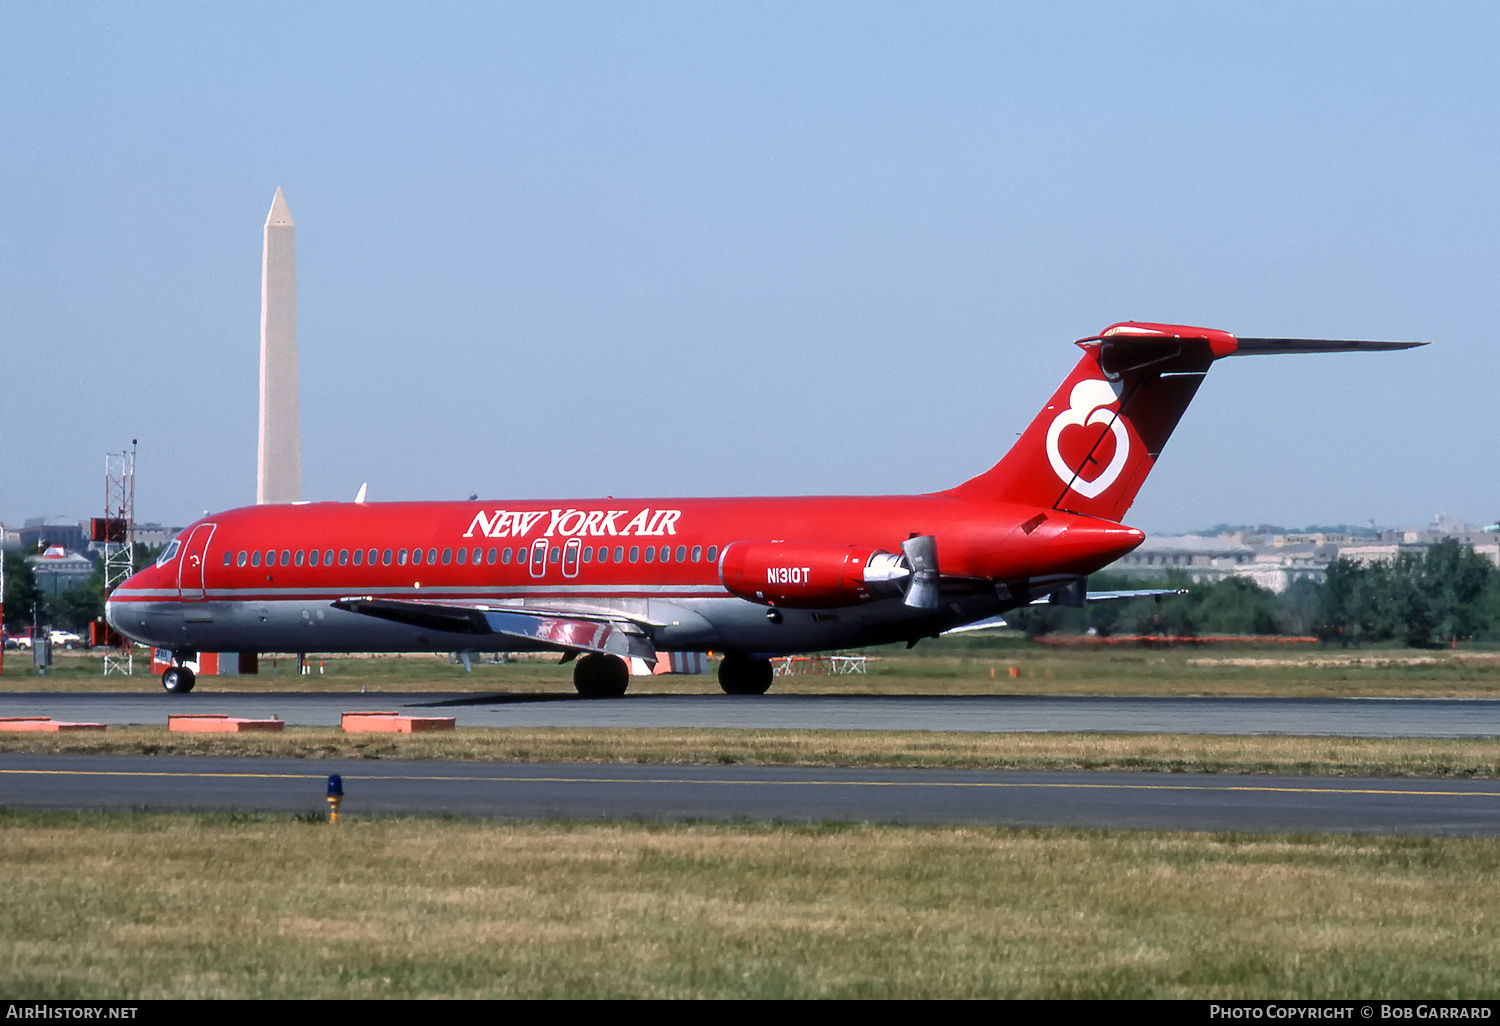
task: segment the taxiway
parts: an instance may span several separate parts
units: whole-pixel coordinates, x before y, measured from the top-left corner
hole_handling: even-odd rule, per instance
[[[456,716],[460,726],[898,730],[1001,732],[1083,732],[1455,738],[1500,737],[1500,699],[1435,699],[1013,696],[725,695],[630,695],[617,699],[582,699],[573,694],[238,692],[203,690],[184,695],[154,693],[0,692],[0,716],[38,716],[121,725],[166,723],[167,713],[214,712],[253,718],[278,717],[295,726],[337,726],[343,711],[389,709],[415,714]]]
[[[0,757],[0,807],[55,809],[227,809],[295,814],[322,814],[328,774],[343,776],[345,815],[402,814],[537,818],[956,824],[1215,831],[1500,836],[1500,781],[1436,780],[1082,772],[967,771],[774,767],[275,759],[126,756],[16,755]]]

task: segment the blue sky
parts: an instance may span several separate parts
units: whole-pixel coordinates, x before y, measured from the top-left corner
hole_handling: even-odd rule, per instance
[[[1070,341],[1127,318],[1197,323],[1247,334],[1437,340],[1441,344],[1401,354],[1229,360],[1215,368],[1128,520],[1152,532],[1222,523],[1424,522],[1439,511],[1488,523],[1500,515],[1494,471],[1497,285],[1500,281],[1500,6],[1476,4],[186,4],[7,3],[0,12],[0,332],[0,518],[99,512],[103,454],[139,438],[138,517],[175,523],[254,500],[261,227],[278,184],[298,224],[305,495],[349,499],[365,480],[374,499],[912,492],[944,488],[990,466],[1074,363]],[[106,373],[130,383],[119,403],[104,402]]]

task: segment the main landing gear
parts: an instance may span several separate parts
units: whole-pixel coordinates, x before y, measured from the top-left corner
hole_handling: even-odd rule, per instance
[[[718,672],[720,686],[725,693],[735,695],[758,695],[766,693],[773,681],[774,672],[770,659],[753,659],[743,655],[729,654],[722,659]]]
[[[184,694],[192,691],[196,681],[195,673],[187,666],[175,665],[164,671],[161,678],[163,687],[166,692],[172,694]]]
[[[618,656],[594,653],[578,658],[574,672],[574,685],[581,696],[590,698],[607,697],[619,697],[625,694],[629,683],[630,673],[628,665]]]

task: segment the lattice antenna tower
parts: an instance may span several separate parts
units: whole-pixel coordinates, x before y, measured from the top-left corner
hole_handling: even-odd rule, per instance
[[[133,439],[131,450],[105,454],[105,515],[102,521],[95,521],[92,532],[94,540],[104,542],[104,587],[106,598],[134,572],[134,474],[137,440]],[[116,635],[106,638],[104,674],[118,673],[124,675],[133,674],[133,646],[127,638]]]

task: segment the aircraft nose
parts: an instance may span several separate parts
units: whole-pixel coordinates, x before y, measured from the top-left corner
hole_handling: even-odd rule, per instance
[[[1100,569],[1136,548],[1145,538],[1144,532],[1124,525],[1082,519],[1069,523],[1043,550],[1037,571],[1045,573],[1069,573],[1088,574]]]

